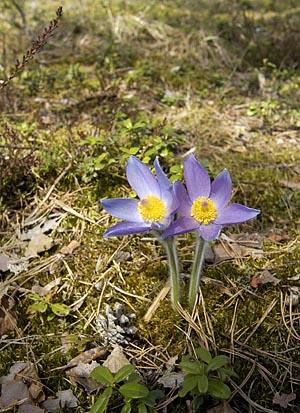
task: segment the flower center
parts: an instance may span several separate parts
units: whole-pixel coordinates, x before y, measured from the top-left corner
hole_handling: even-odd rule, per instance
[[[205,196],[199,196],[193,203],[191,209],[191,216],[195,219],[202,224],[207,225],[216,219],[217,215],[217,209],[215,203],[209,198],[203,197]]]
[[[144,221],[149,222],[155,222],[163,220],[166,216],[167,214],[167,210],[165,206],[165,205],[161,199],[155,196],[151,195],[149,195],[140,201],[138,205],[138,210]]]

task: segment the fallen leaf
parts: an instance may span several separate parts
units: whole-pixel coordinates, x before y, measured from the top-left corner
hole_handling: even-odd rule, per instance
[[[179,387],[182,383],[184,379],[184,374],[181,372],[166,372],[163,376],[158,379],[157,382],[162,385],[166,388],[174,388]]]
[[[286,298],[285,305],[295,307],[299,305],[300,301],[300,287],[296,286],[294,286],[290,288],[290,295]]]
[[[10,395],[15,393],[18,398],[18,401],[20,401],[27,398],[33,401],[38,403],[44,400],[45,396],[43,392],[43,386],[39,380],[35,367],[32,363],[18,362],[11,366],[10,370],[7,376],[2,376],[0,379],[0,384],[2,384],[2,396],[0,400],[0,403],[8,403],[6,397],[6,393],[10,398]],[[26,397],[23,396],[26,392]],[[24,391],[24,384],[26,389]],[[18,385],[17,383],[22,383]]]
[[[74,240],[72,240],[68,245],[61,248],[60,253],[64,255],[69,255],[73,254],[74,251],[78,248],[79,248],[80,244],[78,241]]]
[[[222,403],[208,410],[207,409],[207,413],[234,413],[234,411],[231,407],[227,402],[222,402]]]
[[[107,348],[105,347],[98,347],[91,349],[83,352],[71,360],[65,367],[67,369],[74,367],[77,365],[81,363],[88,363],[91,361],[96,359],[105,357],[107,354]]]
[[[294,190],[300,190],[300,176],[295,176],[288,180],[281,180],[279,181],[281,185],[287,188]]]
[[[258,288],[259,285],[264,284],[270,283],[276,286],[276,285],[280,283],[280,280],[272,275],[272,273],[268,270],[263,270],[262,272],[256,275],[251,279],[250,284],[252,288]]]
[[[43,234],[40,234],[31,239],[24,254],[26,258],[27,257],[33,257],[38,256],[38,253],[43,252],[48,250],[52,247],[54,242],[52,238],[47,236]]]
[[[217,264],[227,260],[230,260],[234,258],[228,249],[225,249],[223,245],[222,244],[218,244],[212,248],[214,255],[214,264]]]
[[[116,373],[118,371],[125,365],[130,364],[129,360],[126,358],[121,347],[120,346],[116,346],[111,353],[103,363],[103,366],[107,367],[112,373]]]
[[[60,410],[63,409],[67,409],[74,408],[78,406],[78,401],[71,390],[67,390],[56,392],[57,398],[49,398],[45,401],[42,403],[42,407],[48,412],[62,411]]]
[[[0,406],[3,408],[10,406],[11,407],[16,406],[20,401],[24,401],[28,399],[29,399],[29,393],[28,388],[24,382],[22,381],[18,381],[14,380],[7,383],[3,383],[2,385],[0,402]]]
[[[8,257],[4,255],[0,255],[0,271],[5,272],[9,270],[9,268],[8,264],[10,260],[9,257]]]
[[[39,285],[34,285],[32,288],[32,292],[36,293],[40,296],[43,297],[47,295],[51,290],[52,289],[57,286],[61,283],[61,278],[56,278],[43,287]]]
[[[215,290],[225,294],[231,297],[233,295],[228,287],[227,288],[221,280],[214,279],[209,277],[204,276],[203,275],[202,280],[204,283],[204,284],[212,286]]]
[[[296,394],[293,393],[289,394],[282,393],[281,395],[278,393],[276,393],[273,398],[273,403],[275,404],[279,404],[281,407],[286,408],[287,408],[289,403],[294,400],[296,399]]]
[[[6,295],[3,295],[0,301],[0,338],[8,332],[14,330],[17,324],[17,322],[15,314],[12,310],[12,309],[14,305],[14,300]]]
[[[172,357],[165,363],[166,369],[167,372],[171,372],[174,368],[176,364],[176,362],[178,359],[178,355],[176,355]]]
[[[92,370],[99,366],[99,363],[93,361],[89,364],[85,363],[79,363],[79,364],[68,371],[67,374],[69,376],[70,382],[74,385],[77,383],[84,387],[85,390],[89,393],[91,393],[96,390],[99,389],[103,388],[103,385],[97,383],[97,382],[90,378],[90,373],[91,375]]]
[[[119,251],[114,255],[113,260],[119,263],[127,261],[131,258],[131,254],[129,252],[125,251]]]
[[[27,240],[31,240],[49,231],[57,228],[59,224],[59,220],[61,219],[62,214],[58,214],[55,218],[50,219],[46,219],[45,221],[31,229],[27,232],[25,232],[20,235],[20,239],[24,241]]]
[[[277,242],[286,241],[290,240],[290,236],[286,234],[272,233],[266,238],[269,240],[273,242]]]
[[[18,413],[44,413],[44,409],[42,409],[39,407],[34,405],[30,402],[26,402],[19,406]]]
[[[207,263],[211,263],[211,264],[215,263],[215,255],[212,248],[211,247],[208,243],[206,243],[205,254],[205,260]]]
[[[10,271],[15,275],[17,275],[27,270],[28,268],[29,262],[28,264],[28,259],[25,259],[23,258],[19,260],[9,261],[8,265],[9,271]]]

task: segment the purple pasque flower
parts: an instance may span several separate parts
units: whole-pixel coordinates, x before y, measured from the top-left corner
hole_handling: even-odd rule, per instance
[[[261,211],[235,203],[229,204],[232,192],[232,184],[230,176],[225,168],[212,183],[206,170],[200,164],[192,154],[184,161],[184,174],[187,191],[181,182],[176,182],[174,186],[176,196],[180,205],[178,211],[179,218],[169,226],[163,234],[166,237],[198,230],[203,239],[209,241],[217,238],[223,226],[241,223],[256,217]]]
[[[174,191],[174,186],[169,180],[161,168],[158,159],[155,159],[154,164],[156,176],[153,175],[149,167],[140,161],[135,156],[131,156],[127,163],[126,170],[127,180],[140,199],[104,199],[101,201],[105,210],[113,216],[125,220],[111,227],[104,233],[104,237],[133,234],[155,230],[161,232],[169,226],[178,207]]]

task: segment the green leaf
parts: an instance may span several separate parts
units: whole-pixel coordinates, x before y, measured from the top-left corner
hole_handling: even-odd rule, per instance
[[[127,129],[132,129],[133,125],[131,119],[129,118],[127,119],[122,122],[124,127]]]
[[[38,312],[43,313],[47,310],[48,304],[44,302],[37,302],[39,303],[35,303],[29,306],[28,309],[31,312]]]
[[[128,382],[138,383],[141,379],[141,377],[138,373],[134,371],[134,372],[130,374],[128,378]]]
[[[53,303],[55,304],[50,304],[51,311],[56,315],[59,316],[65,316],[69,314],[70,313],[70,309],[67,305],[58,303]]]
[[[199,359],[203,361],[208,364],[212,361],[212,357],[209,351],[206,349],[202,347],[198,347],[200,348],[195,349],[196,354],[198,359]]]
[[[112,388],[110,387],[104,390],[104,391],[97,400],[90,410],[90,413],[103,413],[105,412],[110,398],[112,394]]]
[[[183,389],[178,393],[179,395],[179,397],[184,397],[196,387],[197,387],[198,379],[197,375],[189,374],[184,378],[184,380],[182,384]]]
[[[138,406],[138,413],[147,413],[147,408],[145,404],[143,403],[139,403]]]
[[[182,370],[186,373],[191,374],[200,375],[204,374],[204,365],[202,362],[198,361],[189,361],[184,359],[180,362],[180,366]]]
[[[124,406],[122,408],[120,413],[130,413],[132,408],[131,407],[131,406],[130,402],[126,402]]]
[[[206,375],[203,375],[198,377],[198,383],[197,383],[200,394],[205,394],[207,392],[208,388],[208,379]]]
[[[119,392],[126,398],[133,399],[137,399],[145,397],[148,395],[149,391],[146,386],[143,385],[138,383],[132,382],[130,382],[123,385],[119,388]]]
[[[143,400],[142,400],[144,404],[150,407],[154,407],[157,399],[161,399],[164,395],[164,392],[160,390],[156,389],[149,392],[149,393],[145,398],[144,396]]]
[[[218,369],[228,364],[229,364],[229,358],[223,355],[221,355],[213,358],[212,360],[208,365],[208,371],[213,371]]]
[[[97,383],[104,384],[109,386],[113,384],[114,382],[114,378],[112,374],[108,368],[104,366],[98,366],[94,369],[93,369],[90,375],[90,377],[96,381]]]
[[[203,404],[204,400],[202,396],[198,396],[194,397],[192,405],[195,412],[199,412],[200,410],[200,408]]]
[[[139,152],[140,148],[138,147],[131,147],[129,151],[131,155],[135,155]]]
[[[233,377],[237,378],[239,377],[233,369],[229,368],[227,368],[223,367],[218,370],[218,374],[224,375],[222,376],[225,377]]]
[[[219,399],[223,399],[225,400],[229,398],[231,394],[231,391],[229,387],[221,381],[216,379],[209,379],[208,388],[208,394],[215,398]]]
[[[114,382],[117,383],[121,382],[122,381],[128,377],[128,376],[134,372],[135,368],[134,366],[130,364],[125,364],[115,375]]]

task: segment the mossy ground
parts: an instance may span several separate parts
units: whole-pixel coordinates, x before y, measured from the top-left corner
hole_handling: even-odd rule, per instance
[[[255,368],[239,393],[233,397],[232,406],[243,412],[250,411],[251,400],[268,409],[281,410],[272,403],[273,393],[296,393],[299,380],[299,307],[290,309],[286,304],[292,285],[297,286],[297,281],[288,280],[300,272],[299,224],[300,192],[286,185],[299,175],[300,150],[299,74],[296,65],[300,42],[293,41],[299,10],[292,1],[219,2],[177,1],[152,2],[150,7],[144,1],[82,2],[66,0],[60,28],[49,44],[1,94],[1,143],[5,152],[0,197],[1,227],[1,247],[22,257],[22,249],[13,245],[16,231],[43,198],[60,173],[71,165],[37,215],[62,210],[54,201],[59,200],[93,222],[68,213],[55,234],[56,246],[41,256],[41,262],[54,255],[74,238],[82,245],[73,255],[37,272],[22,286],[29,290],[36,281],[43,285],[60,276],[65,285],[51,299],[70,305],[85,296],[82,306],[67,316],[48,321],[44,315],[30,316],[27,311],[30,301],[26,292],[16,295],[18,327],[1,343],[0,374],[4,374],[15,361],[34,360],[50,395],[71,385],[58,369],[81,351],[103,342],[94,325],[96,311],[104,311],[104,305],[120,301],[136,313],[138,330],[135,345],[148,348],[153,367],[157,361],[187,351],[192,341],[195,346],[202,344],[199,333],[192,328],[187,338],[187,322],[173,312],[169,300],[164,299],[148,325],[142,319],[149,305],[164,285],[168,276],[167,264],[162,247],[148,237],[103,240],[102,233],[112,222],[99,205],[100,198],[132,195],[125,179],[124,166],[129,155],[134,154],[150,164],[158,154],[165,169],[170,170],[174,180],[181,175],[182,156],[192,148],[213,177],[225,167],[230,171],[235,187],[234,200],[262,210],[257,220],[224,231],[228,234],[243,234],[250,239],[255,232],[261,235],[264,254],[259,258],[241,258],[206,267],[204,275],[223,282],[233,295],[232,299],[208,284],[202,290],[205,306],[198,309],[202,332],[214,351],[236,352],[232,362],[239,377],[235,383],[241,384],[255,363]],[[10,63],[28,47],[31,38],[53,14],[59,2],[40,2],[34,6],[28,0],[25,4],[26,27],[21,28],[20,16],[13,7],[2,7],[7,19],[0,23],[7,32],[1,48],[7,52],[2,56],[1,69],[8,71]],[[281,281],[279,285],[266,284],[254,291],[250,286],[250,278],[266,268]],[[178,239],[184,274],[189,272],[192,258],[191,235]],[[72,387],[81,403],[77,411],[86,411],[92,400],[80,387]],[[75,345],[65,354],[60,351],[63,333],[75,334]],[[117,262],[110,258],[117,248],[130,254],[128,260]],[[93,287],[101,278],[107,282],[101,294]],[[149,302],[118,292],[111,285],[135,295],[148,298]],[[274,305],[255,332],[250,336],[274,299]],[[149,367],[149,360],[141,358],[137,363],[142,367]],[[41,264],[37,258],[31,262],[29,271]],[[269,235],[274,232],[283,236],[272,240]],[[291,45],[288,54],[285,44]],[[132,355],[130,346],[126,351]]]

